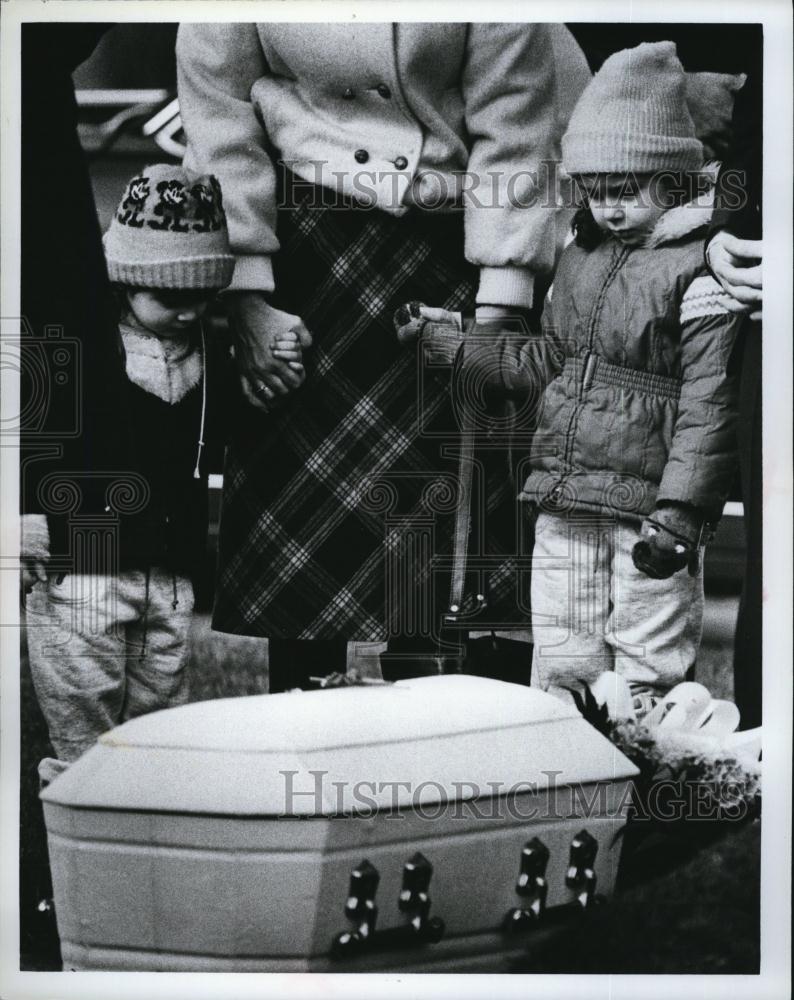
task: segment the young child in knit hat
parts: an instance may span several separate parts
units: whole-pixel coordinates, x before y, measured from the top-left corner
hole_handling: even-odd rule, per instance
[[[531,587],[531,612],[534,644],[533,683],[567,698],[608,669],[623,675],[633,693],[635,710],[640,716],[693,669],[701,637],[703,605],[702,546],[720,514],[734,475],[737,385],[732,366],[733,343],[742,320],[736,306],[706,270],[702,250],[712,206],[703,194],[702,152],[685,99],[685,76],[672,42],[662,42],[619,52],[607,59],[580,98],[562,141],[563,165],[581,191],[582,204],[574,220],[575,238],[563,253],[544,314],[542,336],[514,335],[493,326],[473,325],[464,334],[454,316],[413,304],[394,319],[404,340],[420,335],[426,353],[437,362],[456,357],[457,389],[469,394],[474,384],[521,402],[537,416],[521,498],[536,515]]]
[[[136,500],[120,509],[111,553],[102,553],[96,566],[75,567],[72,573],[47,573],[48,543],[46,520],[34,514],[23,517],[23,583],[27,590],[28,645],[32,678],[58,760],[45,758],[38,771],[44,784],[93,745],[102,733],[131,717],[184,702],[188,696],[184,665],[193,601],[192,576],[201,564],[206,546],[208,449],[221,440],[221,392],[227,377],[226,359],[205,330],[201,320],[217,292],[229,285],[234,268],[219,184],[213,176],[191,177],[179,166],[154,164],[130,180],[104,240],[109,276],[118,293],[136,461],[129,478]]]

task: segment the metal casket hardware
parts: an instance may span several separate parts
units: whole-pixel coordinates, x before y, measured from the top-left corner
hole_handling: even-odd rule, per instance
[[[433,871],[432,864],[418,851],[403,867],[403,884],[399,899],[399,909],[408,914],[410,919],[409,926],[419,942],[436,943],[442,938],[445,927],[443,920],[437,917],[429,917],[431,903],[428,890]]]
[[[577,901],[583,908],[587,908],[593,900],[595,895],[596,877],[594,870],[594,863],[598,848],[598,841],[585,830],[581,830],[573,839],[571,843],[569,862],[565,880],[566,886],[573,889],[577,892]]]
[[[339,958],[352,956],[361,950],[371,940],[376,923],[378,910],[375,904],[375,897],[380,879],[379,872],[366,858],[351,872],[348,896],[344,909],[345,915],[355,924],[355,929],[343,932],[336,936],[332,945],[332,955]]]
[[[545,876],[550,854],[548,848],[536,837],[526,843],[522,849],[519,877],[516,886],[516,893],[527,900],[524,906],[511,908],[505,916],[503,927],[508,931],[521,931],[535,923],[541,918],[545,910],[548,887]]]
[[[371,951],[377,948],[404,947],[437,942],[442,938],[445,928],[444,921],[437,917],[429,917],[431,902],[428,891],[433,869],[431,863],[419,851],[404,865],[402,886],[397,907],[408,916],[408,922],[403,926],[375,933],[374,929],[378,910],[374,901],[380,876],[376,868],[364,859],[351,874],[349,894],[345,907],[345,914],[354,924],[356,928],[338,934],[332,943],[331,954],[336,959],[351,958],[365,950]]]

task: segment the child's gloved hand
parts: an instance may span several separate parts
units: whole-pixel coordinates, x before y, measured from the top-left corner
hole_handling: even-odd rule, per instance
[[[21,519],[21,542],[20,563],[21,567],[20,588],[23,600],[38,582],[47,583],[47,566],[50,556],[50,543],[46,516],[39,514],[24,514]]]
[[[417,302],[411,302],[396,309],[393,319],[398,339],[402,344],[410,344],[421,338],[427,360],[434,364],[453,364],[464,337],[464,326],[462,314],[438,308],[433,308]]]
[[[669,503],[657,507],[651,515],[642,522],[641,538],[632,548],[632,559],[637,569],[654,579],[666,579],[686,567],[692,577],[698,572],[699,549],[703,525],[703,514],[695,508],[685,504]]]

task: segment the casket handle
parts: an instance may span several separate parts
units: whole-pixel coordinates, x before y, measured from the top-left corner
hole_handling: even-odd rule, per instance
[[[375,897],[380,879],[380,874],[368,860],[364,859],[351,873],[348,894],[344,909],[345,914],[355,926],[353,930],[342,932],[334,938],[331,951],[335,957],[349,957],[359,952],[373,936],[378,912],[375,902]]]
[[[433,871],[431,863],[419,851],[404,864],[402,886],[398,900],[398,907],[408,918],[406,925],[375,933],[374,929],[378,911],[375,898],[380,876],[376,868],[367,860],[362,861],[351,874],[349,893],[344,912],[355,928],[336,935],[332,943],[331,954],[336,959],[352,958],[362,952],[388,948],[416,946],[440,941],[445,931],[444,920],[429,915],[431,905],[429,886]]]
[[[594,863],[598,848],[598,841],[586,831],[582,830],[573,839],[571,843],[568,869],[566,873],[566,886],[575,890],[577,894],[577,901],[583,908],[587,908],[595,898],[596,876],[594,870]]]
[[[505,930],[512,931],[524,930],[542,917],[545,910],[548,887],[545,875],[550,855],[549,849],[535,836],[522,847],[519,875],[515,890],[518,895],[525,898],[526,902],[523,906],[511,908],[506,915],[503,924]]]
[[[429,894],[429,885],[433,871],[433,867],[426,857],[417,851],[403,867],[403,884],[398,903],[399,909],[409,915],[409,926],[417,940],[421,942],[436,943],[442,938],[445,928],[444,921],[437,917],[430,917],[429,912],[431,905]]]

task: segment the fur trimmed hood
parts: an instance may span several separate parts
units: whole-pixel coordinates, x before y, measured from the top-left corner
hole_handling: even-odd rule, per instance
[[[714,189],[712,188],[705,195],[667,211],[661,216],[645,244],[646,247],[652,248],[681,239],[706,226],[710,223],[714,209]]]
[[[700,172],[709,179],[710,185],[704,193],[692,200],[667,211],[659,218],[645,246],[652,248],[681,239],[706,226],[710,223],[715,208],[715,184],[719,164],[709,163]]]

